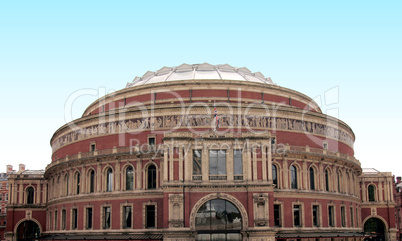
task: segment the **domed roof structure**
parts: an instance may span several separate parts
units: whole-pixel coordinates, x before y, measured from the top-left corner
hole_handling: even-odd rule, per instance
[[[200,80],[204,79],[215,80],[234,80],[245,81],[269,84],[274,84],[270,78],[266,78],[264,75],[259,72],[253,73],[248,69],[244,67],[238,68],[231,66],[227,64],[221,65],[213,65],[206,63],[201,64],[192,64],[194,65],[185,64],[175,67],[164,67],[159,70],[155,72],[149,71],[145,73],[142,77],[135,77],[131,83],[127,83],[126,87],[129,87],[142,85],[162,82],[182,80]]]

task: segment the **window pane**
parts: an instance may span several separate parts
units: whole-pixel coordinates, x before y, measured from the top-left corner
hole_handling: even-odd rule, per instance
[[[73,209],[72,212],[72,229],[77,229],[77,224],[78,218],[77,211],[78,211],[77,209]]]
[[[294,205],[293,213],[294,217],[293,215],[294,221],[294,226],[300,226],[300,205]]]
[[[273,183],[275,186],[275,188],[278,188],[278,180],[277,173],[277,169],[276,165],[272,164],[272,175]]]
[[[133,186],[134,176],[133,167],[129,166],[128,168],[127,166],[126,173],[126,190],[133,190]]]
[[[91,170],[90,175],[90,193],[93,193],[95,189],[95,174],[94,170]]]
[[[311,166],[310,169],[310,188],[311,190],[315,190],[315,178],[314,180],[315,176],[314,170]]]
[[[216,199],[205,202],[199,209],[196,215],[195,224],[197,230],[202,230],[206,231],[213,230],[241,230],[242,222],[242,218],[240,213],[238,209],[231,203],[225,200],[221,199]]]
[[[209,153],[209,174],[212,175],[217,175],[218,173],[218,150],[210,150]]]
[[[76,178],[76,194],[79,194],[80,192],[80,175],[81,174],[77,173]]]
[[[27,190],[27,204],[34,204],[34,188],[32,187],[28,187]]]
[[[107,191],[112,191],[113,187],[113,174],[112,169],[109,168],[107,171]]]
[[[155,206],[151,205],[152,206],[146,206],[147,219],[146,220],[146,228],[152,228],[156,227],[155,224]]]
[[[66,226],[66,210],[62,210],[62,222],[61,220],[62,224],[61,222],[62,226],[62,230],[65,230]]]
[[[92,228],[92,208],[87,208],[87,215],[86,226],[88,229]]]
[[[124,224],[123,227],[126,228],[131,228],[132,226],[132,210],[131,206],[126,206],[125,208],[124,206],[124,210],[123,219],[124,217],[123,224]]]
[[[318,217],[319,219],[318,214],[318,206],[314,205],[313,208],[313,213],[312,211],[313,219],[313,226],[318,226]]]
[[[334,215],[333,211],[334,213],[334,207],[332,206],[330,206],[329,205],[328,210],[329,226],[332,227],[334,226],[334,216],[332,215]]]
[[[296,167],[292,165],[291,168],[291,188],[293,189],[297,189],[297,171]]]
[[[281,225],[280,212],[280,205],[276,205],[278,204],[274,205],[274,225],[278,227],[282,226]]]
[[[341,207],[341,223],[342,227],[345,227],[346,226],[345,207]]]
[[[226,151],[224,150],[220,150],[218,153],[218,174],[221,175],[225,175],[226,173]]]
[[[150,165],[148,168],[148,189],[155,189],[156,187],[156,167],[154,165]]]
[[[201,176],[202,174],[202,150],[193,150],[193,175],[197,175]]]
[[[369,185],[368,188],[369,200],[370,202],[374,202],[375,200],[375,190],[373,185]]]
[[[242,175],[243,173],[242,156],[242,150],[234,150],[234,175]]]
[[[104,229],[106,229],[110,228],[111,222],[111,215],[110,211],[111,213],[110,207],[104,207]]]

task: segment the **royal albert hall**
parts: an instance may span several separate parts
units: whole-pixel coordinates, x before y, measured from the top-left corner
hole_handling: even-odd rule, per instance
[[[43,173],[43,180],[33,179],[24,186],[14,184],[11,203],[15,204],[13,219],[18,217],[18,203],[29,209],[19,218],[33,222],[21,230],[15,222],[12,240],[29,240],[22,235],[32,232],[47,240],[160,240],[178,241],[199,240],[248,240],[253,241],[294,240],[362,240],[365,236],[363,226],[360,178],[362,171],[360,163],[354,156],[353,146],[355,137],[350,127],[340,120],[322,113],[317,103],[304,94],[277,85],[260,73],[253,73],[246,68],[236,68],[229,65],[212,65],[205,63],[192,65],[184,64],[177,67],[165,67],[155,72],[150,71],[128,83],[126,87],[103,97],[89,105],[81,117],[59,128],[51,138],[52,160]]]

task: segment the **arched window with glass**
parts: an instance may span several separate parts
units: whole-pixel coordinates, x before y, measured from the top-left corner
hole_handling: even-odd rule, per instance
[[[272,164],[272,181],[273,179],[274,188],[278,188],[278,170],[276,165]]]
[[[88,175],[89,185],[89,193],[94,193],[95,191],[95,172],[92,168],[92,170],[90,170]]]
[[[157,180],[156,169],[155,165],[152,164],[148,166],[147,173],[147,189],[156,189],[157,185]]]
[[[206,202],[199,208],[195,217],[195,227],[197,234],[196,240],[222,240],[239,241],[243,240],[242,234],[241,234],[243,218],[238,208],[232,203],[226,200],[222,199],[214,199]]]
[[[368,196],[369,202],[375,202],[375,189],[374,185],[369,185],[368,188]]]
[[[133,190],[134,186],[134,170],[132,166],[130,165],[129,167],[128,165],[125,171],[125,190]]]
[[[297,189],[298,187],[298,177],[297,168],[293,165],[292,164],[290,168],[291,176],[291,189]]]
[[[64,178],[65,190],[65,191],[64,195],[67,196],[68,196],[69,192],[69,176],[67,173]]]
[[[80,194],[80,183],[81,181],[80,174],[78,171],[75,176],[75,182],[76,188],[75,186],[76,192],[77,195]]]
[[[34,204],[34,188],[31,186],[27,188],[26,191],[27,198],[26,199],[26,203],[29,204]]]
[[[113,191],[113,173],[112,168],[108,168],[106,171],[106,191],[111,192],[109,191]]]
[[[341,186],[341,181],[342,177],[340,171],[338,171],[337,174],[337,178],[338,184],[337,182],[338,186],[338,192],[340,193],[342,189]]]
[[[310,190],[315,190],[315,171],[313,167],[310,167],[309,170],[310,186]]]
[[[325,191],[329,191],[328,192],[330,191],[329,185],[330,187],[329,182],[329,173],[328,169],[325,169],[325,174],[324,172],[325,178],[324,176],[325,180]]]

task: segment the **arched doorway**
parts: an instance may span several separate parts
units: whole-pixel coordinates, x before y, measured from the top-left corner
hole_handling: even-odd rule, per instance
[[[380,219],[376,218],[371,218],[367,220],[364,225],[364,232],[374,234],[378,236],[371,238],[365,240],[376,241],[384,241],[385,239],[385,226],[383,222]]]
[[[38,238],[40,234],[40,230],[39,225],[32,221],[24,221],[18,226],[17,233],[17,241],[31,241]]]
[[[195,221],[195,228],[197,232],[196,241],[210,241],[214,240],[225,241],[238,241],[242,240],[241,232],[242,226],[242,217],[240,212],[238,208],[232,203],[226,200],[222,199],[213,199],[204,203],[198,210],[196,214]]]

